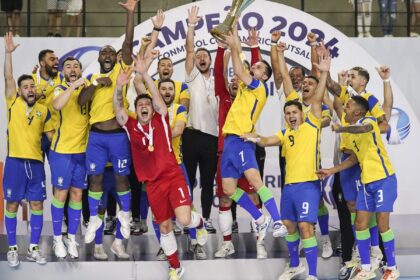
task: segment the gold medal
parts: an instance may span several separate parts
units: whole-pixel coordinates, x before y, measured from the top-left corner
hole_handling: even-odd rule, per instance
[[[149,151],[152,152],[154,151],[154,146],[153,145],[149,145],[148,148]]]

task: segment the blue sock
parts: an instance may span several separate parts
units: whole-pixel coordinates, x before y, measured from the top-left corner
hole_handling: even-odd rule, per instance
[[[61,231],[64,212],[64,204],[66,203],[58,201],[54,196],[51,205],[51,212],[53,227],[54,236],[61,236],[62,234],[62,229]]]
[[[254,220],[258,220],[262,215],[262,214],[259,210],[253,203],[245,192],[239,188],[237,188],[235,192],[230,198],[233,200],[250,214],[254,219]]]
[[[271,191],[265,186],[262,186],[257,192],[262,202],[272,218],[274,222],[280,221],[280,214],[273,196]]]
[[[40,239],[41,234],[43,225],[43,210],[31,210],[30,225],[31,226],[30,241],[31,244],[38,244]]]
[[[73,234],[74,236],[77,232],[80,222],[81,213],[82,209],[82,202],[74,202],[70,200],[68,210],[68,234]]]
[[[379,246],[379,233],[377,224],[376,220],[376,216],[375,213],[374,213],[371,218],[369,226],[370,235],[371,239],[371,246]]]
[[[17,212],[11,213],[13,212],[8,212],[6,208],[5,215],[5,224],[7,233],[8,241],[8,245],[11,246],[15,246],[17,245],[16,238],[17,216]]]
[[[121,211],[126,212],[130,211],[131,203],[131,193],[130,191],[126,191],[124,192],[117,192],[120,202]]]
[[[365,230],[361,231],[356,231],[357,246],[361,260],[361,264],[364,265],[370,265],[370,242],[371,244],[369,228]]]
[[[197,229],[195,228],[189,228],[189,233],[190,239],[196,239],[196,237]]]
[[[324,204],[322,207],[318,209],[318,220],[319,226],[321,233],[321,235],[328,235],[329,233],[328,222],[329,224],[329,214],[328,209]]]
[[[94,192],[89,190],[88,195],[88,200],[89,206],[90,216],[94,216],[98,215],[98,208],[103,192]]]
[[[147,219],[149,206],[146,190],[144,189],[143,191],[143,188],[140,194],[140,218],[144,220]]]
[[[104,223],[103,219],[104,219],[103,215],[99,215],[99,216],[102,220],[102,224],[101,225],[96,232],[95,237],[95,244],[97,244],[98,245],[103,243],[103,235]]]
[[[155,233],[156,236],[160,244],[161,233],[160,232],[159,224],[158,224],[154,221],[152,221],[153,226]]]
[[[317,242],[315,237],[314,236],[307,239],[303,239],[302,241],[306,259],[307,260],[308,270],[309,268],[308,274],[316,277],[317,275]]]
[[[297,267],[299,264],[299,243],[300,237],[299,239],[299,234],[297,231],[293,234],[289,234],[285,237],[287,244],[289,252],[290,260],[290,267]]]
[[[116,239],[123,239],[123,237],[121,233],[121,224],[117,218],[116,231]]]
[[[387,266],[390,267],[396,266],[395,255],[395,241],[393,232],[390,228],[387,232],[381,234],[382,239],[386,256],[387,258]]]

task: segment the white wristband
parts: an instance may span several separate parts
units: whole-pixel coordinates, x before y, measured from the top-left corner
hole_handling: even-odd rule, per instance
[[[96,87],[97,85],[98,87],[98,83],[96,79],[91,83],[91,84]]]
[[[316,40],[315,42],[311,42],[310,45],[313,46],[318,46],[318,42]]]
[[[188,26],[191,27],[196,27],[197,25],[197,23],[193,24],[192,23],[188,23]]]
[[[384,79],[383,82],[385,83],[389,83],[390,81],[390,79]]]

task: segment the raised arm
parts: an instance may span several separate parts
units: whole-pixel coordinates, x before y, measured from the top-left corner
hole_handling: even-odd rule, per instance
[[[17,89],[15,80],[13,76],[12,58],[12,54],[19,45],[19,44],[15,45],[13,41],[13,36],[11,32],[7,32],[5,36],[4,37],[5,55],[4,68],[5,90],[5,94],[6,98],[10,98],[16,94]]]
[[[280,72],[279,61],[279,56],[277,50],[277,44],[281,36],[281,32],[277,30],[278,31],[273,31],[271,35],[271,44],[270,55],[274,81],[276,88],[276,89],[280,89],[281,86],[283,82],[282,76]]]
[[[225,80],[227,75],[224,71],[224,54],[225,52],[223,43],[217,41],[218,47],[215,59],[214,66],[214,79],[215,91],[215,95],[220,97],[220,99],[224,98],[228,93],[227,91],[226,80]]]
[[[375,68],[383,81],[384,91],[384,100],[382,106],[383,109],[385,113],[386,119],[388,121],[389,121],[391,116],[393,104],[393,93],[390,81],[390,77],[391,73],[390,67],[386,66],[382,66],[378,67],[375,67]]]
[[[192,6],[191,9],[188,9],[188,29],[186,39],[186,59],[185,66],[186,74],[189,75],[193,69],[194,67],[195,62],[194,37],[195,27],[197,24],[201,19],[202,18],[198,16],[199,8],[196,6]]]
[[[230,33],[224,36],[225,41],[229,47],[231,51],[232,56],[232,60],[234,72],[238,77],[241,80],[247,85],[251,84],[253,79],[251,75],[244,69],[242,62],[240,58],[240,54],[238,50],[238,45],[240,45],[240,41],[238,36],[231,32]]]
[[[277,50],[279,59],[279,67],[281,76],[283,81],[283,85],[284,91],[286,98],[289,96],[294,89],[293,86],[287,67],[285,59],[284,52],[286,49],[286,45],[284,42],[280,42],[277,46]]]
[[[150,34],[150,39],[151,41],[149,46],[147,47],[150,49],[154,49],[156,46],[158,38],[159,32],[160,32],[164,22],[165,16],[165,15],[162,9],[158,9],[156,14],[154,18],[153,16],[151,19],[153,25],[153,29],[151,35]]]
[[[83,86],[83,90],[88,88],[87,83],[87,81],[83,76],[76,81],[71,84],[64,92],[54,97],[52,104],[53,108],[58,111],[59,111],[66,105],[70,98],[72,94],[78,87]]]
[[[128,115],[125,107],[124,108],[124,103],[122,94],[124,86],[125,86],[130,82],[132,71],[133,71],[131,67],[126,67],[126,69],[120,69],[120,71],[117,78],[116,85],[115,94],[114,92],[113,101],[114,110],[116,117],[116,119],[120,126],[124,126],[126,123],[128,119]]]
[[[244,42],[251,50],[251,65],[252,65],[256,63],[261,60],[261,55],[259,49],[259,38],[260,32],[255,29],[256,28],[252,28],[248,30],[248,37],[246,41]]]
[[[326,88],[326,84],[328,73],[330,69],[331,61],[331,57],[329,51],[324,51],[321,55],[319,59],[319,63],[314,63],[314,65],[321,73],[321,74],[318,85],[316,89],[311,108],[311,113],[317,118],[321,118],[322,116],[322,103],[324,95]]]
[[[127,2],[125,3],[119,3],[120,6],[124,8],[127,12],[127,16],[126,31],[125,38],[122,47],[122,61],[127,65],[131,65],[133,61],[132,56],[133,43],[134,31],[134,12],[136,7],[139,0],[127,0]]]
[[[318,63],[319,59],[319,56],[317,50],[317,46],[318,46],[316,34],[310,32],[307,36],[311,49],[311,66],[312,64],[311,70],[311,74],[316,77],[319,78],[320,76],[320,72],[315,66],[314,68],[314,63]]]

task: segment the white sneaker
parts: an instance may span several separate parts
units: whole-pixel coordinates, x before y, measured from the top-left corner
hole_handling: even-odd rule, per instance
[[[71,238],[67,238],[66,240],[66,244],[69,256],[73,259],[77,259],[79,256],[78,248],[79,244],[77,243],[75,239]]]
[[[263,223],[259,225],[257,223],[256,232],[256,233],[258,237],[258,241],[263,241],[266,235],[268,229],[271,222],[271,217],[265,216],[264,217],[264,221]]]
[[[283,273],[282,273],[278,279],[279,280],[289,280],[298,275],[304,272],[305,272],[305,268],[301,261],[297,267],[290,267],[290,265],[288,262],[287,264]]]
[[[129,259],[130,257],[127,253],[125,249],[124,245],[121,240],[119,242],[116,238],[112,244],[111,248],[111,252],[115,254],[118,258],[123,259]]]
[[[370,32],[366,32],[364,35],[364,37],[370,38],[373,37],[371,33]]]
[[[170,268],[169,271],[169,280],[180,280],[182,277],[185,271],[183,267],[180,267],[176,269],[174,268]]]
[[[192,245],[192,251],[194,254],[197,260],[205,260],[207,259],[207,255],[204,249],[204,247],[198,244],[194,244],[196,245]]]
[[[280,221],[276,221],[278,222],[274,222],[273,227],[273,237],[284,237],[288,234],[287,227]]]
[[[308,280],[318,280],[318,278],[317,277],[312,275],[307,275],[309,276],[305,279]]]
[[[381,279],[382,280],[394,280],[399,278],[400,274],[400,272],[396,269],[390,270],[392,269],[386,269]]]
[[[215,257],[218,258],[224,258],[235,253],[235,251],[234,246],[232,241],[223,241],[223,242],[219,250],[215,253]]]
[[[9,249],[7,253],[7,257],[8,265],[11,267],[17,267],[20,263],[18,256],[17,246],[11,246],[13,247],[9,247]]]
[[[257,241],[256,245],[257,255],[257,259],[266,259],[267,257],[267,252],[264,245],[264,242]]]
[[[107,260],[108,258],[108,256],[105,251],[102,244],[95,244],[94,254],[94,258],[97,260]]]
[[[54,253],[57,258],[62,259],[66,258],[67,254],[67,248],[66,248],[62,239],[63,238],[56,238],[54,237],[53,243],[53,247]]]
[[[321,238],[322,254],[322,258],[327,259],[333,256],[333,251],[331,241],[329,235],[322,235]]]
[[[40,251],[38,246],[34,246],[32,249],[28,249],[27,256],[27,260],[36,262],[37,263],[43,265],[47,263],[46,258],[42,255],[41,251]]]
[[[360,268],[358,268],[353,278],[350,279],[359,280],[367,280],[376,278],[376,274],[372,268],[369,270],[364,270]]]
[[[208,238],[208,234],[207,230],[204,226],[200,229],[197,228],[196,232],[196,236],[197,242],[199,245],[204,246],[206,243]]]
[[[419,34],[415,32],[410,32],[410,37],[420,37],[420,34]]]
[[[371,247],[370,256],[370,260],[373,270],[376,271],[379,267],[382,261],[383,257],[382,251],[380,250],[379,246],[375,247]]]
[[[167,257],[164,252],[162,248],[160,247],[158,252],[156,256],[156,260],[161,261],[166,261],[167,259]]]
[[[102,220],[96,215],[97,216],[90,216],[89,222],[85,235],[85,243],[90,243],[95,239],[96,231],[100,228],[102,224]]]
[[[358,33],[358,38],[363,38],[364,37],[364,33],[362,32],[360,33]]]
[[[129,212],[119,211],[117,214],[117,219],[120,221],[121,225],[120,229],[121,231],[122,236],[126,239],[128,239],[130,236],[131,229],[130,228],[130,219],[131,213]]]

